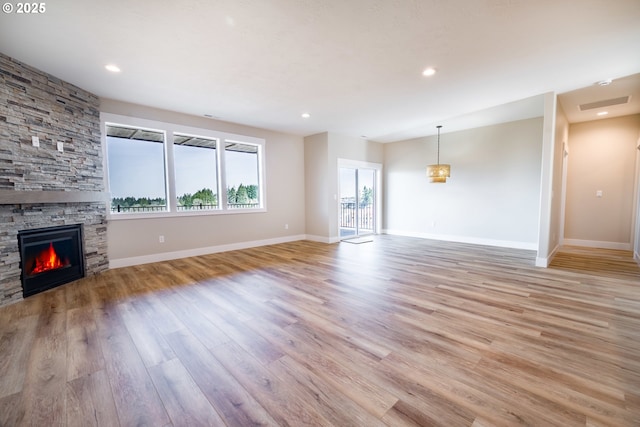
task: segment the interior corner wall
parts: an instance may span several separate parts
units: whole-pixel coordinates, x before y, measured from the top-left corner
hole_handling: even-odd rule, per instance
[[[328,135],[327,132],[309,136],[304,138],[305,207],[306,217],[305,215],[306,233],[308,239],[329,243],[330,234],[329,229],[330,206],[328,198],[328,194],[330,193],[328,179],[329,174],[328,170],[329,166],[328,147]]]
[[[426,166],[436,160],[436,136],[384,144],[384,225],[386,233],[527,249],[537,249],[543,118],[530,119],[461,131],[441,134],[440,161],[451,164],[451,176],[445,184],[430,184],[425,174]]]
[[[326,132],[305,137],[305,166],[306,216],[307,238],[328,243],[333,243],[339,241],[338,218],[338,159],[343,159],[373,163],[383,163],[384,156],[382,144],[377,142],[364,140],[359,138]]]
[[[100,111],[108,113],[225,132],[256,137],[265,139],[265,163],[267,212],[197,215],[131,219],[110,219],[108,227],[108,246],[110,261],[117,266],[175,258],[282,241],[297,240],[304,237],[305,229],[304,142],[302,137],[256,128],[132,104],[105,99],[101,99]],[[158,235],[164,235],[164,243],[159,243]]]
[[[556,151],[556,118],[558,101],[556,94],[552,92],[544,93],[543,123],[542,138],[542,154],[540,158],[541,167],[540,178],[539,210],[538,227],[537,250],[535,265],[541,267],[547,267],[552,259],[554,248],[551,240],[553,216],[553,191],[554,179],[558,179],[554,176],[554,168]]]
[[[636,147],[640,130],[640,114],[572,124],[569,131],[570,149],[568,161],[566,202],[565,239],[566,244],[617,249],[632,250],[634,201],[636,181]]]

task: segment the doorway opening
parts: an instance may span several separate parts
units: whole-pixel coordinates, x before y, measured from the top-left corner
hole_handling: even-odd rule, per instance
[[[340,240],[360,237],[377,233],[378,227],[379,169],[376,165],[362,165],[342,163],[339,167],[339,210],[338,214],[339,236]]]

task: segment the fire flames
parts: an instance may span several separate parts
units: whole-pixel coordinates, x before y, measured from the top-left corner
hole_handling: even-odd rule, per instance
[[[35,265],[31,273],[34,274],[44,272],[50,270],[61,268],[69,265],[68,259],[62,260],[57,254],[53,246],[53,243],[50,243],[49,247],[38,254],[35,259]]]

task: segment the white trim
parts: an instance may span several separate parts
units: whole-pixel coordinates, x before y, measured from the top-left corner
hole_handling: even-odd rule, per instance
[[[216,209],[200,210],[173,212],[164,211],[152,212],[110,214],[107,219],[110,221],[130,220],[145,219],[168,218],[182,217],[199,216],[226,215],[250,214],[259,213],[263,213],[267,212],[267,208],[257,208],[253,209],[226,209],[228,210]],[[110,208],[108,205],[108,211]]]
[[[613,242],[601,241],[585,240],[577,239],[569,239],[565,238],[562,245],[577,246],[606,249],[625,250],[629,251],[632,250],[632,244],[630,243]]]
[[[312,235],[305,235],[304,241],[305,240],[307,240],[322,243],[331,244],[336,243],[340,241],[339,237],[328,237]]]
[[[349,168],[349,167],[353,168],[370,169],[382,170],[382,164],[378,163],[363,161],[347,159],[343,158],[338,158],[338,167],[344,167]]]
[[[428,239],[473,244],[517,249],[532,250],[537,250],[537,244],[532,242],[526,242],[510,241],[463,236],[435,234],[397,230],[390,230],[387,229],[383,230],[383,234],[395,235]]]
[[[560,247],[560,245],[556,245],[554,249],[551,252],[548,257],[536,257],[535,264],[536,267],[548,268],[548,267],[555,256]]]
[[[171,252],[167,252],[127,258],[113,259],[109,260],[109,267],[110,269],[137,265],[165,261],[177,259],[204,255],[235,250],[244,249],[269,245],[305,240],[306,235],[290,236],[246,242],[241,242],[229,244],[191,249]]]
[[[550,258],[548,257],[536,257],[535,262],[535,266],[537,267],[548,268],[548,267],[550,263]]]
[[[542,148],[540,178],[540,186],[539,203],[538,234],[536,247],[538,258],[544,258],[549,259],[551,250],[550,251],[552,220],[554,167],[555,147],[555,138],[557,107],[557,95],[553,92],[548,92],[544,94],[544,108],[542,138]]]

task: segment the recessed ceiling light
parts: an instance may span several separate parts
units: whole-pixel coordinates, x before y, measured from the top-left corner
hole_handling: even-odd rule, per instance
[[[603,80],[596,83],[600,86],[607,86],[611,84],[612,83],[612,79],[607,79]]]
[[[121,70],[117,65],[113,64],[109,64],[105,66],[105,70],[106,69],[111,72],[117,73],[121,72]]]
[[[310,114],[305,112],[306,113],[302,113],[301,116],[301,117],[306,119],[309,118],[310,118]]]
[[[423,76],[432,76],[436,73],[436,69],[431,67],[427,68],[422,72]]]
[[[600,111],[602,112],[598,112],[597,115],[600,116],[604,116],[608,114],[608,112],[606,111]]]

